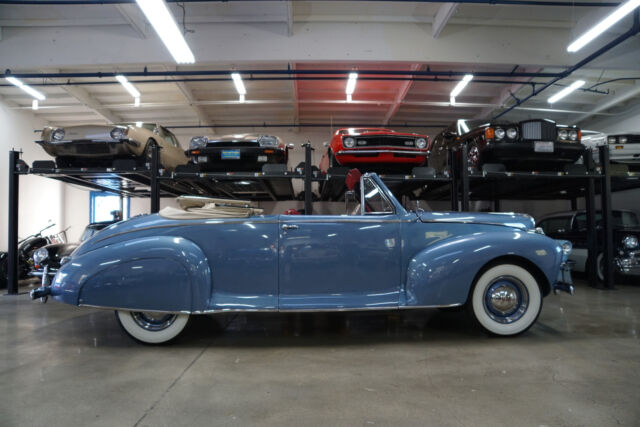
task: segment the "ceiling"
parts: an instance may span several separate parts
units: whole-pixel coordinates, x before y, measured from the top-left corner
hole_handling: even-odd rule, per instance
[[[577,55],[566,54],[565,46],[611,9],[607,7],[563,7],[415,2],[315,1],[234,1],[185,3],[184,11],[173,2],[169,5],[178,23],[188,31],[185,36],[196,57],[196,64],[177,67],[135,4],[54,6],[26,5],[0,5],[0,54],[4,67],[14,74],[147,71],[169,72],[225,71],[225,75],[129,77],[141,93],[141,105],[135,108],[132,97],[113,77],[23,78],[47,96],[34,113],[51,124],[65,125],[100,122],[151,121],[170,126],[212,125],[219,132],[230,126],[363,124],[438,128],[460,118],[491,118],[531,93],[534,81],[540,89],[550,77],[510,77],[508,73],[558,73],[573,65],[631,27],[630,18]],[[567,124],[615,115],[640,104],[640,38],[637,34],[508,113],[504,119],[513,120],[544,116]],[[476,77],[457,98],[455,107],[449,104],[449,94],[462,76],[416,77],[432,81],[415,81],[407,74],[427,71],[488,72],[505,74],[501,77]],[[247,91],[246,102],[240,104],[235,88],[226,71],[237,70],[282,70],[283,75],[243,74]],[[296,75],[286,71],[345,70],[361,71],[351,103],[345,99],[346,74]],[[17,88],[3,83],[0,95],[10,108],[31,109],[31,97]],[[552,106],[546,99],[578,78],[586,81],[585,89],[603,82],[592,91],[580,90]],[[394,75],[364,75],[362,71],[398,72]],[[195,131],[183,128],[184,135]]]

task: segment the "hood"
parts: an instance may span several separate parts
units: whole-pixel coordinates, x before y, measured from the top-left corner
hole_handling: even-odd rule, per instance
[[[422,222],[448,222],[463,223],[497,225],[525,230],[531,230],[535,228],[535,220],[530,216],[525,214],[507,213],[487,213],[465,212],[422,212],[418,214]]]

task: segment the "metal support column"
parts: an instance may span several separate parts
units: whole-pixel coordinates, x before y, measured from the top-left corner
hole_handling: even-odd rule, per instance
[[[160,161],[159,160],[159,147],[157,143],[153,142],[151,145],[151,154],[152,152],[150,170],[151,175],[150,180],[151,191],[150,198],[150,213],[155,213],[159,212],[160,208],[160,195],[158,178]]]
[[[500,200],[498,199],[494,199],[493,202],[493,211],[495,212],[499,212],[501,211],[501,207]]]
[[[451,187],[451,211],[458,211],[459,207],[458,200],[458,164],[456,154],[457,156],[457,150],[452,148],[448,150],[448,159],[450,167]]]
[[[7,294],[15,296],[18,292],[18,217],[19,195],[19,174],[15,173],[20,154],[19,152],[13,150],[9,152],[9,185],[8,218],[8,254],[7,277],[8,281],[7,286]]]
[[[602,171],[601,204],[603,228],[603,269],[604,277],[603,286],[608,289],[614,289],[614,276],[615,270],[614,266],[613,243],[613,219],[611,201],[611,182],[609,156],[609,150],[608,145],[599,146]]]
[[[466,144],[462,146],[462,150],[460,158],[460,176],[462,187],[461,191],[462,195],[461,201],[462,201],[461,211],[469,211],[469,193],[470,191],[469,182],[468,153],[468,148]]]
[[[312,148],[310,142],[302,145],[305,149],[305,156],[304,179],[304,205],[305,215],[313,215],[312,192],[312,160],[311,156],[312,152]]]
[[[587,262],[585,270],[587,275],[588,284],[593,287],[598,287],[598,283],[596,262],[598,253],[598,247],[595,217],[596,213],[595,198],[595,178],[588,178],[585,199],[585,206],[587,222],[587,258],[590,262]]]
[[[572,211],[576,211],[577,209],[577,198],[572,198],[570,201],[571,205],[570,210]],[[588,180],[591,181],[591,179]]]

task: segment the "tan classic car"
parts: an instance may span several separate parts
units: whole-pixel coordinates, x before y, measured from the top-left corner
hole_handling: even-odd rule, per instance
[[[47,153],[56,158],[58,168],[99,166],[110,167],[115,159],[134,159],[139,166],[149,165],[151,157],[151,143],[155,141],[160,147],[160,162],[163,167],[172,171],[176,166],[188,163],[188,159],[174,134],[160,125],[151,123],[124,123],[113,125],[86,125],[63,127],[46,127],[42,130],[41,139],[36,141]]]

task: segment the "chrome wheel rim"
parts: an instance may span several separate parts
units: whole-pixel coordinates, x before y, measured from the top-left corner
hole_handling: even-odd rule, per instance
[[[469,147],[468,152],[468,162],[469,166],[474,167],[478,164],[479,158],[479,150],[477,146],[473,145]]]
[[[505,324],[509,324],[518,320],[526,313],[529,302],[529,296],[526,287],[522,281],[512,276],[500,276],[489,283],[486,288],[484,298],[484,307],[487,314],[490,318],[499,323]]]
[[[138,326],[146,330],[153,331],[160,331],[165,329],[172,325],[177,318],[177,315],[164,313],[150,312],[131,312],[131,316]]]

